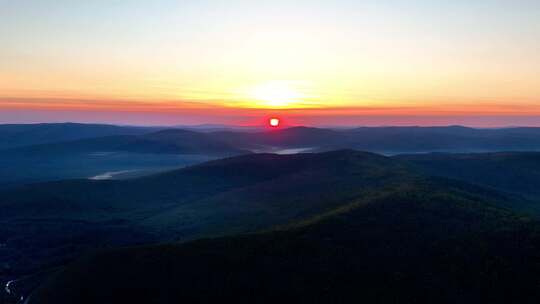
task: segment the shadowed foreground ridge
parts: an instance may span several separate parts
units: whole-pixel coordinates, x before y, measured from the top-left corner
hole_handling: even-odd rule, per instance
[[[222,166],[252,167],[254,162],[276,158],[288,159],[297,165],[284,168],[311,168],[300,180],[324,179],[339,173],[341,178],[331,181],[337,183],[356,180],[349,188],[341,186],[340,191],[350,190],[350,196],[341,194],[342,199],[303,217],[260,233],[202,240],[186,243],[119,249],[89,255],[65,268],[43,284],[31,297],[30,303],[170,303],[220,301],[226,300],[241,303],[311,302],[426,303],[535,303],[540,295],[539,230],[535,221],[505,208],[507,195],[456,181],[422,176],[399,161],[374,155],[346,150],[320,154],[307,154],[284,157],[272,155],[250,155],[212,162],[186,170],[214,170]],[[379,173],[390,182],[388,187],[379,185],[368,191],[355,191],[364,179],[373,186]],[[275,201],[283,200],[292,206],[295,201],[285,199],[294,192],[273,192]],[[293,190],[296,176],[268,184],[271,189],[285,182]],[[244,177],[262,175],[269,170],[248,171],[239,174]],[[331,195],[330,188],[324,190],[314,188],[319,195]],[[389,172],[395,172],[398,178],[388,179]]]

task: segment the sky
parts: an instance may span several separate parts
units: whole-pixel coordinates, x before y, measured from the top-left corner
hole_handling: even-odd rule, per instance
[[[540,0],[522,0],[430,1],[424,0],[242,1],[238,0],[216,1],[55,0],[0,0],[0,123],[17,123],[69,121],[151,125],[216,123],[254,125],[276,115],[292,125],[440,125],[457,124],[488,127],[524,125],[540,126]]]

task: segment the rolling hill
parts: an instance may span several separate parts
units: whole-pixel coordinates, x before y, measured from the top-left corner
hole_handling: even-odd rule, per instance
[[[28,185],[21,188],[3,192],[0,207],[5,210],[0,219],[11,219],[15,217],[44,217],[61,215],[79,219],[91,218],[93,213],[97,212],[96,217],[114,216],[115,212],[122,213],[139,208],[151,210],[166,206],[173,207],[218,201],[232,200],[243,202],[239,198],[252,196],[251,205],[256,206],[254,202],[266,202],[277,205],[272,194],[289,199],[294,196],[304,199],[308,196],[320,200],[319,194],[331,190],[334,197],[343,196],[341,189],[356,192],[361,191],[361,186],[365,188],[388,187],[404,179],[411,179],[414,175],[402,162],[374,154],[346,150],[317,154],[278,155],[270,154],[256,154],[227,158],[151,176],[128,180],[108,181],[72,180]],[[266,187],[268,191],[255,191]],[[312,187],[319,184],[322,188]]]
[[[540,201],[540,153],[536,152],[497,152],[499,153],[467,154],[457,154],[439,153],[408,155],[397,156],[398,159],[407,161],[416,165],[417,169],[429,175],[446,177],[465,181],[469,183],[517,194],[536,201]]]
[[[239,303],[307,302],[312,303],[510,303],[534,303],[540,295],[540,264],[536,256],[540,245],[538,224],[507,209],[497,207],[496,201],[502,199],[497,194],[441,179],[407,179],[395,185],[329,205],[325,210],[268,231],[253,234],[201,240],[187,243],[116,249],[86,256],[59,272],[32,294],[29,303],[160,303],[229,301]]]
[[[151,176],[128,180],[70,180],[26,185],[12,190],[0,192],[0,222],[3,228],[0,232],[0,243],[6,244],[0,251],[14,274],[29,273],[55,265],[77,254],[94,248],[161,241],[179,240],[184,241],[206,236],[224,235],[262,229],[320,213],[341,203],[386,187],[413,179],[415,175],[404,167],[402,163],[379,155],[350,151],[338,151],[330,153],[289,155],[256,154],[227,158]]]
[[[223,159],[151,176],[128,180],[106,181],[72,180],[28,185],[20,188],[0,193],[0,222],[4,228],[0,234],[0,241],[6,244],[0,252],[9,263],[12,275],[30,274],[57,265],[62,265],[83,253],[101,248],[169,241],[187,241],[203,237],[212,237],[267,230],[277,227],[282,231],[276,235],[286,235],[310,227],[318,227],[327,220],[375,208],[377,215],[353,216],[348,224],[366,221],[364,228],[375,225],[364,233],[360,240],[375,232],[371,240],[396,230],[402,230],[410,234],[399,234],[399,238],[409,238],[413,235],[435,242],[472,237],[496,227],[514,229],[531,220],[515,214],[509,208],[531,203],[512,195],[454,180],[428,176],[408,161],[352,150],[341,150],[323,153],[289,155],[251,154]],[[335,230],[335,234],[342,230],[353,241],[357,231],[347,225]],[[140,275],[146,275],[154,270],[143,268]],[[290,258],[311,260],[309,256],[295,256]],[[250,254],[235,251],[229,254]],[[79,278],[75,277],[72,284],[77,284]],[[253,255],[252,263],[258,263]],[[285,243],[284,248],[294,243]],[[414,230],[406,225],[414,225]]]

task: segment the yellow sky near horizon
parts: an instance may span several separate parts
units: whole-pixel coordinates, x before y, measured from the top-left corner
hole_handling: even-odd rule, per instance
[[[37,1],[8,2],[0,13],[4,25],[0,30],[3,46],[0,50],[0,109],[64,109],[130,111],[190,111],[214,109],[218,112],[237,110],[242,114],[251,109],[327,115],[362,114],[443,115],[452,114],[489,115],[540,115],[540,3],[527,0],[511,2],[484,0],[474,3],[459,1],[444,4],[418,0],[414,1],[300,1],[293,3],[286,1],[258,4],[248,1],[189,1],[183,2],[162,0],[152,4],[98,1],[89,3],[62,1],[47,4]]]

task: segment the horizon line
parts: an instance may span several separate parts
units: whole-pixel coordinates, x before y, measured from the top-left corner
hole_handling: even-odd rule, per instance
[[[38,122],[4,123],[0,121],[0,126],[15,125],[50,125],[59,124],[90,125],[114,126],[123,127],[159,128],[209,128],[255,128],[266,129],[269,127],[265,124],[251,125],[230,124],[208,123],[186,124],[127,124],[115,123],[93,122],[62,121],[54,122]],[[446,128],[457,127],[473,129],[505,129],[528,128],[540,128],[540,126],[526,125],[506,125],[494,127],[480,127],[461,124],[433,125],[421,125],[417,124],[403,125],[383,125],[365,125],[359,124],[337,125],[319,125],[299,124],[297,125],[288,125],[272,130],[282,130],[296,128],[330,129],[343,129],[366,128]]]

